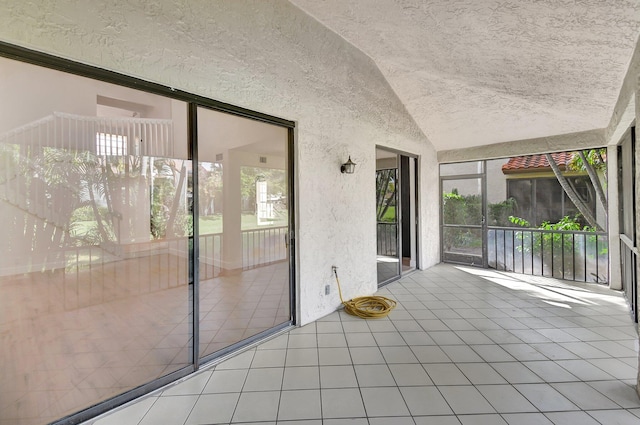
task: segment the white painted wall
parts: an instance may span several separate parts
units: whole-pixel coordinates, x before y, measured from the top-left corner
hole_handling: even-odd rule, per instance
[[[435,151],[408,113],[371,59],[288,2],[280,1],[144,1],[131,3],[114,0],[44,0],[37,3],[5,0],[0,18],[0,40],[149,80],[215,99],[293,120],[297,122],[295,155],[297,188],[297,261],[300,323],[304,324],[329,313],[339,306],[337,290],[324,297],[324,284],[333,284],[331,265],[338,265],[345,298],[376,292],[375,205],[375,144],[420,155],[421,266],[428,267],[439,261],[438,238],[426,235],[437,235],[438,193],[438,171]],[[354,175],[341,174],[339,168],[349,154],[358,165]]]

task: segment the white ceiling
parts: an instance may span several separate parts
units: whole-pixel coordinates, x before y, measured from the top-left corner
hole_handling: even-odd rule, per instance
[[[608,124],[639,34],[640,14],[639,0],[319,0],[290,0],[296,5],[367,54],[374,60],[410,113],[438,151],[605,128]]]

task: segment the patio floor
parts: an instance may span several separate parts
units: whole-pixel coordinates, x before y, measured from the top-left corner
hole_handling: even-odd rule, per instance
[[[425,271],[417,271],[385,287],[380,293],[400,301],[388,318],[367,321],[338,312],[274,338],[88,423],[97,425],[196,424],[250,423],[255,424],[447,425],[640,424],[640,401],[635,391],[638,360],[638,337],[622,294],[596,285],[585,285],[544,278],[440,264]]]

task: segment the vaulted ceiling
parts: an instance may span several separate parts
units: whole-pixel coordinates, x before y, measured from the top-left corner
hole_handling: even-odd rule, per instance
[[[640,32],[640,1],[633,0],[289,0],[294,4],[371,57],[376,63],[419,126],[439,151],[592,130],[608,125]]]

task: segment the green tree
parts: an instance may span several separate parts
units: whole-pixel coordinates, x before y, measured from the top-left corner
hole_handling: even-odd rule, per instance
[[[517,201],[513,198],[509,198],[504,201],[498,203],[488,204],[489,225],[494,226],[507,226],[511,223],[509,217],[513,215],[517,208]]]
[[[376,170],[376,217],[378,222],[387,221],[396,221],[395,213],[395,209],[397,202],[397,187],[396,183],[397,177],[397,169]],[[387,214],[391,212],[394,214]]]
[[[241,167],[241,191],[242,197],[248,207],[248,211],[255,214],[256,208],[256,182],[262,179],[267,182],[267,195],[271,198],[283,198],[287,192],[287,182],[285,170],[271,168],[249,167]]]
[[[574,152],[571,159],[568,163],[568,168],[575,171],[586,171],[595,190],[597,198],[600,202],[606,215],[608,211],[608,206],[606,196],[604,192],[603,186],[598,175],[598,170],[602,175],[606,176],[606,149],[594,149]],[[552,155],[547,153],[545,155],[558,181],[569,198],[590,226],[600,231],[603,230],[587,204],[582,200],[568,180],[562,172]]]

